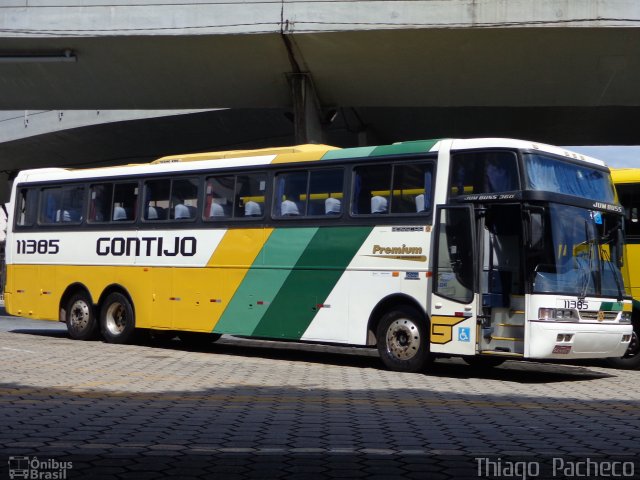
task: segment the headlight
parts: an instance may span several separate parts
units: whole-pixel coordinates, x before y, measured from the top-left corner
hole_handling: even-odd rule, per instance
[[[622,312],[620,319],[620,323],[625,323],[627,324],[631,323],[632,313],[633,312]]]
[[[571,321],[575,318],[575,314],[573,310],[569,309],[540,308],[538,315],[539,320],[546,321]]]

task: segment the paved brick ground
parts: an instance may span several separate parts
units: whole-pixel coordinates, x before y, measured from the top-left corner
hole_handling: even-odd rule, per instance
[[[428,374],[400,374],[383,370],[375,353],[366,350],[240,340],[226,337],[206,350],[189,349],[176,340],[161,344],[111,345],[100,342],[80,342],[67,339],[64,329],[31,329],[50,325],[0,317],[0,478],[8,478],[9,457],[28,457],[29,461],[73,462],[65,478],[162,478],[347,478],[386,479],[511,478],[503,472],[510,462],[537,462],[541,469],[536,478],[553,478],[553,456],[565,461],[632,462],[634,477],[640,479],[640,371],[619,371],[592,364],[569,365],[511,362],[492,370],[476,370],[454,360],[438,362]],[[490,469],[478,471],[478,458],[490,458]],[[39,467],[40,472],[56,471],[56,463]]]

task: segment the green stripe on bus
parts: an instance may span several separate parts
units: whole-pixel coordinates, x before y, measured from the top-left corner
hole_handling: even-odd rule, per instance
[[[317,304],[323,304],[360,247],[371,232],[373,227],[328,227],[319,229],[298,261],[295,268],[288,277],[267,311],[253,332],[253,336],[294,339],[300,339],[317,313]]]
[[[600,307],[600,311],[622,311],[623,307],[623,303],[619,302],[602,302]]]
[[[371,154],[371,156],[397,155],[402,154],[421,153],[425,153],[431,150],[431,148],[440,140],[434,139],[436,140],[428,140],[414,141],[376,147]]]
[[[227,333],[241,335],[251,335],[267,310],[270,302],[275,297],[318,229],[319,228],[283,228],[274,230],[256,258],[261,260],[250,268],[213,331],[217,333]]]
[[[353,148],[337,150],[330,150],[320,159],[323,160],[346,159],[349,158],[365,157],[369,156],[376,147],[356,147],[358,148]]]

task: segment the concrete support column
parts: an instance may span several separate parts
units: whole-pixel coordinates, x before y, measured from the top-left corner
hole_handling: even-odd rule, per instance
[[[310,74],[305,72],[287,74],[292,98],[294,121],[294,136],[296,144],[301,144],[314,143],[312,144],[324,143],[324,137],[322,117],[322,112],[320,107],[320,103],[316,95],[312,80]]]

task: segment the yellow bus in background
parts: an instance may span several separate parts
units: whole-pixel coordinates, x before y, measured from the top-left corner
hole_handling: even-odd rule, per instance
[[[633,296],[633,313],[632,320],[634,327],[634,333],[628,350],[623,358],[609,359],[610,364],[619,368],[640,368],[640,238],[640,168],[624,168],[622,169],[611,169],[612,177],[617,189],[619,200],[625,210],[625,225],[626,243],[624,251],[624,259],[623,274],[627,291]]]

